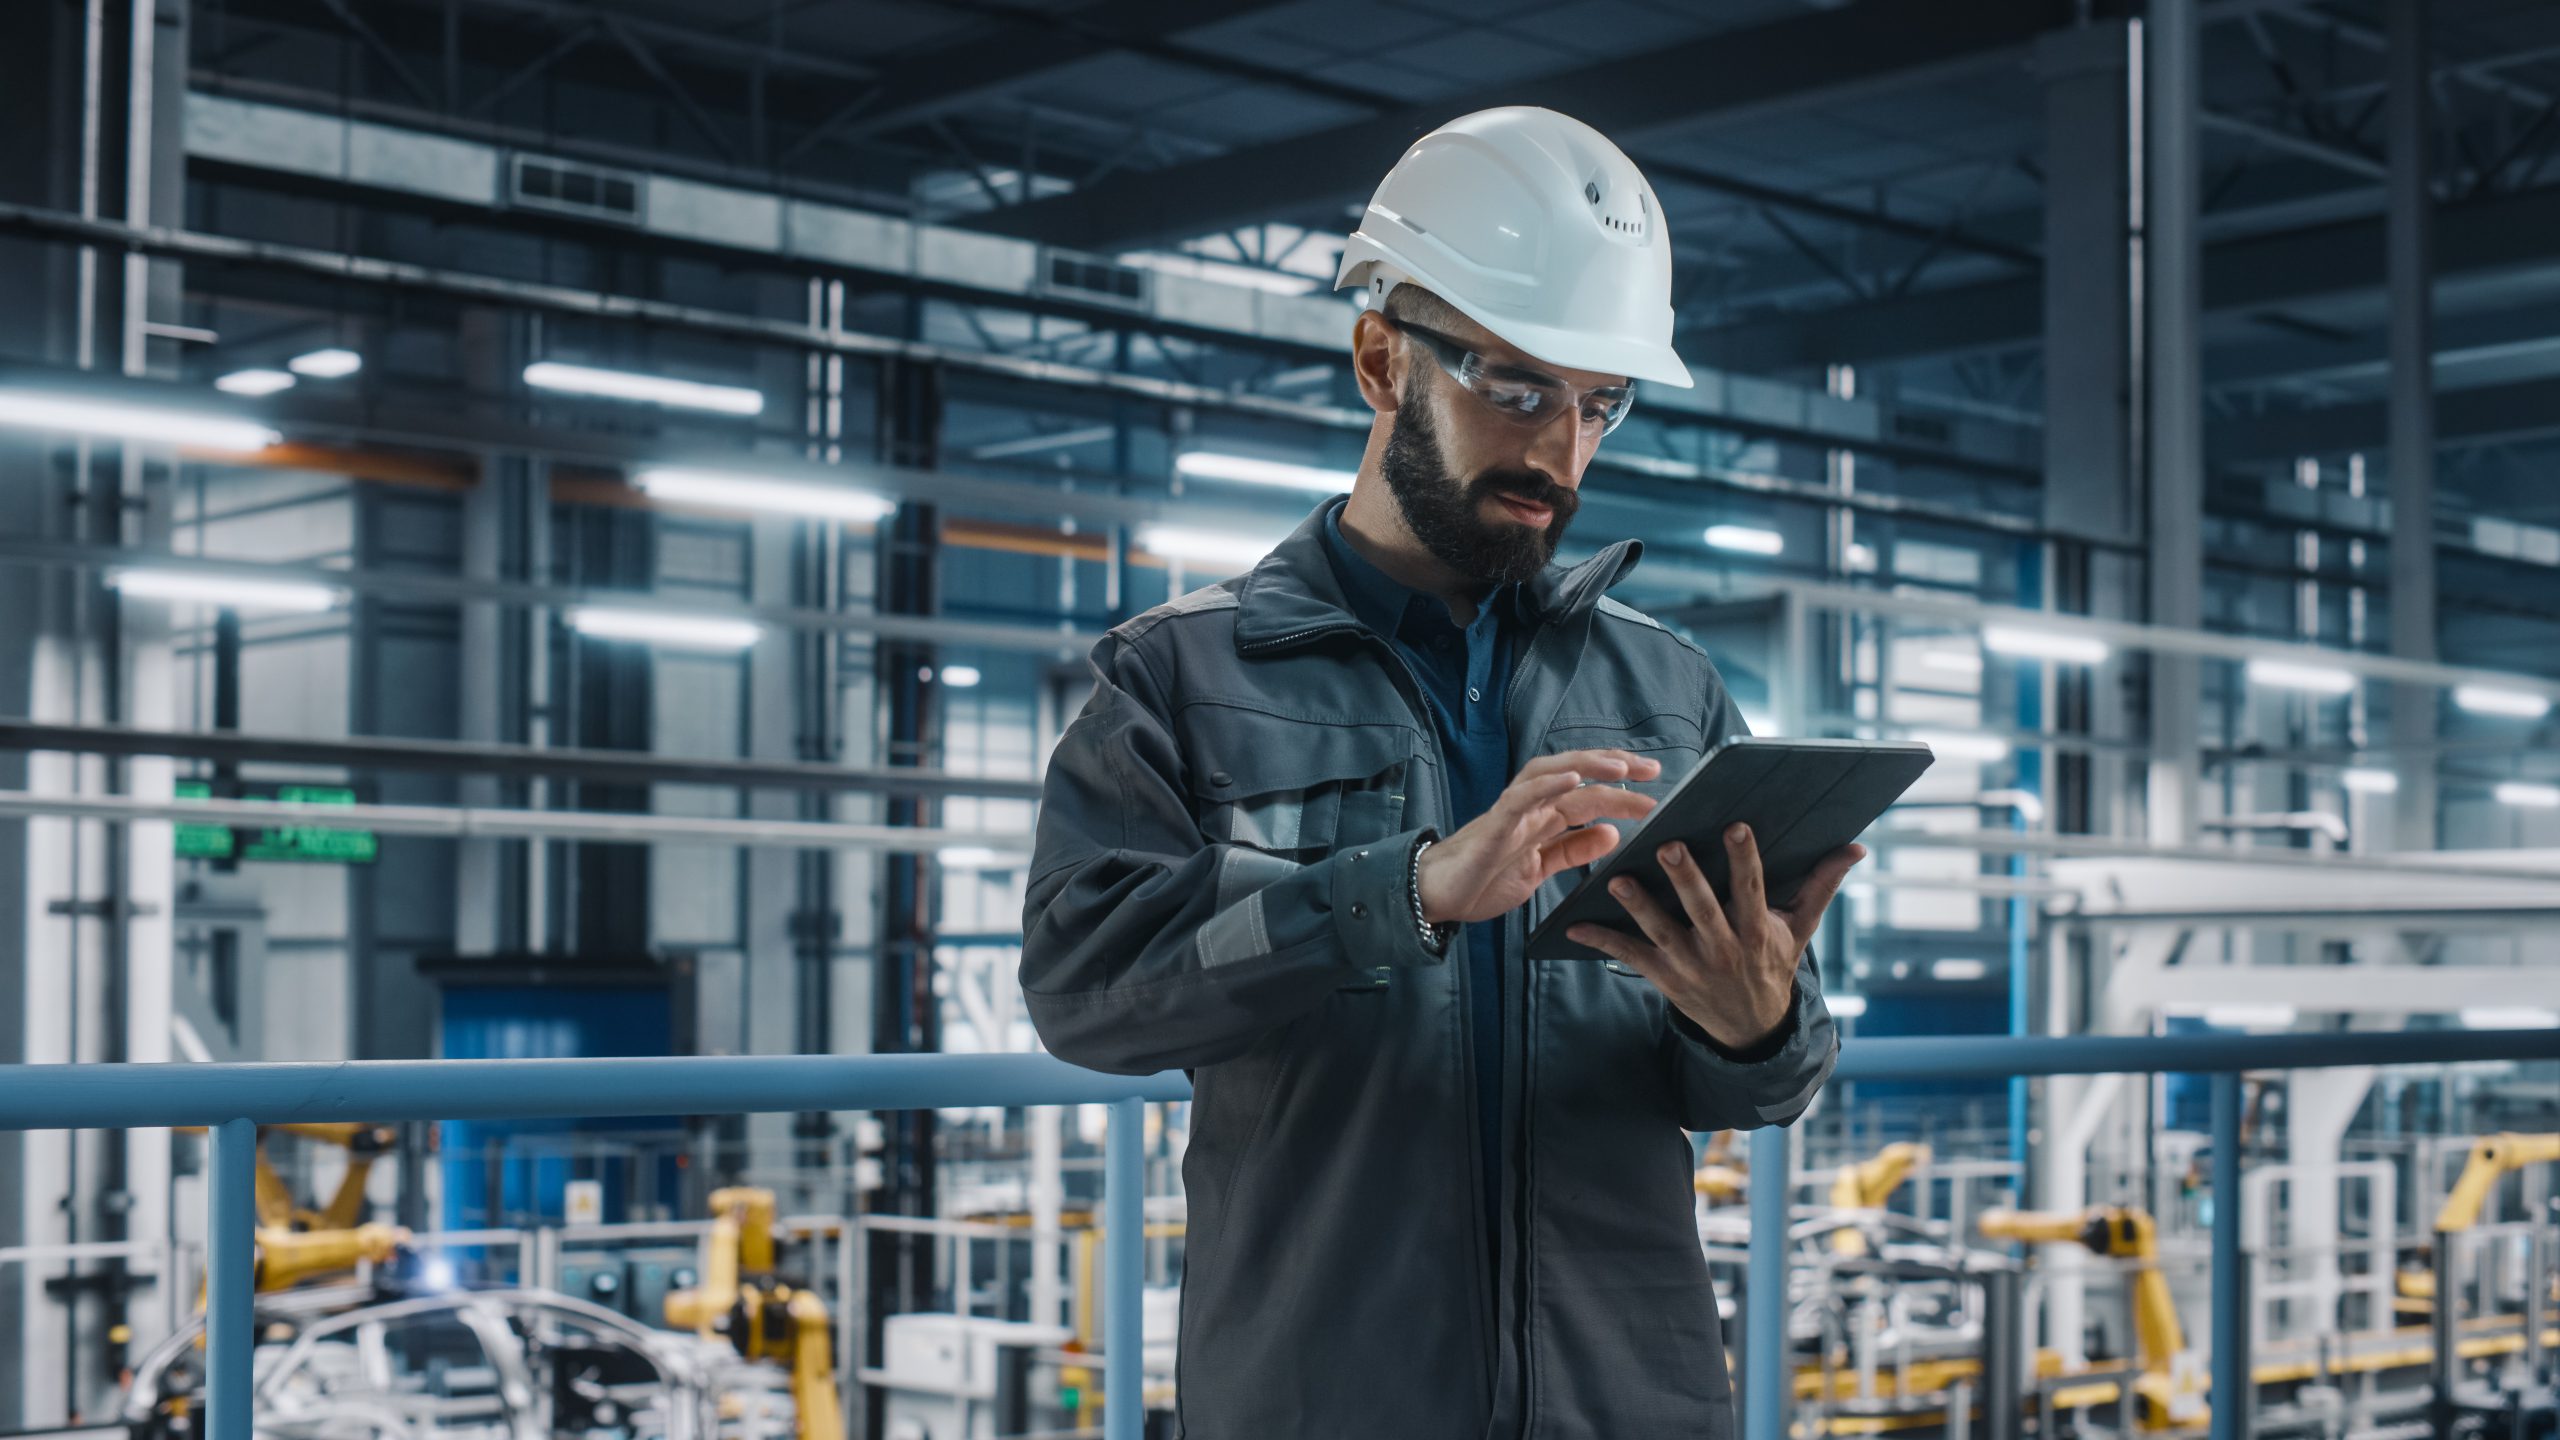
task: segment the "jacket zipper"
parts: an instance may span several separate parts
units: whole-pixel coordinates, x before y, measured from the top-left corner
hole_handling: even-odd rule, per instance
[[[1419,704],[1418,718],[1434,755],[1442,790],[1441,818],[1444,824],[1454,820],[1454,800],[1449,790],[1449,763],[1417,674],[1392,644],[1360,623],[1336,621],[1243,647],[1245,653],[1254,653],[1335,631],[1348,631],[1382,649],[1409,684],[1408,706]],[[1471,1103],[1461,1111],[1461,1132],[1469,1160],[1468,1213],[1472,1216],[1470,1256],[1482,1258],[1488,1222],[1476,1200],[1478,1189],[1473,1178],[1480,1176],[1485,1162]],[[1474,1054],[1468,965],[1461,963],[1453,967],[1460,1052],[1467,1058],[1470,1100],[1476,1070],[1486,1058]],[[1499,1353],[1484,1354],[1488,1384],[1499,1379]],[[1487,1337],[1498,1320],[1500,1279],[1496,1276],[1495,1317],[1478,1316]],[[1526,668],[1528,645],[1522,645],[1523,657],[1512,673],[1513,682]],[[1507,731],[1512,700],[1506,693],[1504,718]],[[1464,941],[1463,925],[1452,942]]]

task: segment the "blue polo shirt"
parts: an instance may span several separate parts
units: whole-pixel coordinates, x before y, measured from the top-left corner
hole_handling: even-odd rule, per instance
[[[1535,617],[1519,584],[1503,584],[1480,603],[1471,625],[1455,625],[1443,599],[1406,587],[1358,553],[1340,531],[1339,514],[1346,500],[1328,501],[1323,532],[1326,549],[1356,617],[1398,651],[1419,680],[1448,768],[1451,832],[1488,811],[1509,783],[1513,772],[1504,704],[1514,659]],[[1451,962],[1467,964],[1473,1049],[1477,1058],[1476,1097],[1483,1163],[1482,1190],[1488,1237],[1499,1236],[1503,969],[1500,919],[1468,924],[1452,942]]]

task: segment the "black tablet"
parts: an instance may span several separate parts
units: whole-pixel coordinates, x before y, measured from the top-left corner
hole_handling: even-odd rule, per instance
[[[1620,875],[1632,875],[1659,901],[1678,914],[1681,905],[1657,858],[1657,850],[1676,839],[1685,842],[1720,896],[1729,897],[1729,863],[1723,831],[1734,822],[1749,824],[1760,850],[1767,898],[1773,907],[1788,904],[1821,858],[1854,840],[1933,763],[1933,752],[1921,742],[1738,737],[1716,747],[1682,778],[1616,851],[1591,867],[1582,881],[1529,935],[1526,952],[1531,959],[1607,959],[1603,953],[1565,938],[1569,927],[1587,921],[1633,932],[1634,924],[1606,887]]]

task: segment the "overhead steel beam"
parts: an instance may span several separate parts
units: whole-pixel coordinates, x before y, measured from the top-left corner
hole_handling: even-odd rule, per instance
[[[1815,313],[1780,315],[1690,331],[1680,339],[1682,354],[1692,363],[1756,373],[2018,347],[2036,342],[2041,326],[2041,280],[2024,277],[1852,305]],[[2263,310],[2345,294],[2378,292],[2384,284],[2384,221],[2377,215],[2285,232],[2212,242],[2204,252],[2204,304],[2208,314]],[[2552,269],[2560,260],[2548,237],[2560,233],[2560,185],[2446,208],[2437,217],[2436,272],[2440,283],[2502,270]]]
[[[1946,595],[1900,590],[1870,590],[1834,583],[1782,580],[1769,587],[1809,609],[1892,616],[1899,623],[1934,620],[1974,626],[1997,625],[2077,636],[2149,651],[2239,661],[2266,659],[2345,670],[2371,681],[2404,682],[2442,687],[2475,684],[2527,691],[2560,701],[2560,680],[2479,668],[2231,634],[2035,610]],[[1657,611],[1659,618],[1684,622],[1695,606]]]
[[[680,603],[658,595],[476,579],[466,576],[380,570],[346,570],[141,552],[118,546],[57,544],[0,537],[0,561],[90,571],[145,564],[173,564],[207,575],[311,584],[362,596],[459,605],[474,602],[557,608],[591,605],[665,613],[673,618],[704,614],[700,603]],[[1093,632],[844,611],[741,607],[721,614],[782,629],[828,631],[996,650],[1067,656],[1080,654],[1101,638]]]
[[[2210,453],[2218,463],[2383,449],[2390,441],[2390,403],[2378,400],[2217,421],[2208,427]],[[2486,444],[2560,436],[2560,376],[2435,393],[2432,445]]]
[[[1976,0],[1956,7],[1866,3],[1799,16],[1432,102],[1156,170],[1124,174],[1073,192],[974,218],[978,228],[1097,251],[1174,240],[1361,200],[1408,143],[1453,116],[1498,105],[1536,104],[1574,115],[1613,136],[1641,160],[1644,132],[1716,122],[1737,123],[1789,110],[1824,107],[2019,60],[2050,18],[2050,7],[2035,0]]]
[[[1106,0],[1061,12],[1021,12],[1008,17],[1005,29],[910,58],[884,78],[879,94],[859,118],[834,128],[834,140],[856,142],[1004,96],[1069,66],[1121,50],[1134,50],[1185,63],[1206,64],[1220,57],[1181,49],[1168,38],[1282,7],[1287,0]]]
[[[245,828],[294,827],[435,838],[488,838],[628,844],[720,844],[932,854],[944,848],[979,848],[1028,856],[1033,836],[1025,833],[824,822],[592,812],[394,805],[205,800],[154,801],[119,795],[62,795],[0,789],[0,818],[65,817],[126,824],[138,821],[163,821]]]
[[[189,733],[119,726],[60,724],[0,716],[0,749],[122,756],[157,756],[235,764],[271,764],[336,768],[358,771],[559,778],[618,785],[668,783],[778,789],[1036,800],[1041,792],[1038,780],[970,776],[935,770],[686,758],[637,752],[430,740],[395,740],[359,737],[332,740],[219,731]]]

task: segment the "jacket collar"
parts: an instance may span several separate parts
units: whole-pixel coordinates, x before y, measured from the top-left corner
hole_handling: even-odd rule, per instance
[[[1325,552],[1323,530],[1327,502],[1314,508],[1292,533],[1255,565],[1239,587],[1235,641],[1240,652],[1273,649],[1360,624]],[[1634,568],[1642,555],[1643,541],[1631,538],[1613,543],[1572,567],[1551,563],[1522,586],[1522,599],[1536,622],[1549,623],[1589,609]]]

